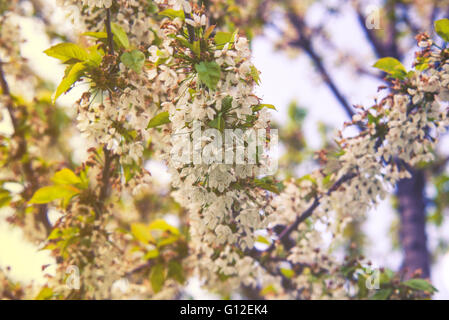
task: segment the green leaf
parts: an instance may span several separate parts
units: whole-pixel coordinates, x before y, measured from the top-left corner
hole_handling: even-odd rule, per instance
[[[100,46],[98,45],[94,45],[96,46],[89,47],[88,50],[89,57],[87,61],[85,61],[89,64],[94,67],[99,67],[102,61],[104,55],[104,51],[98,47]]]
[[[287,278],[289,279],[293,277],[295,273],[294,272],[292,269],[281,268],[280,270],[283,275]]]
[[[390,57],[386,57],[378,60],[373,66],[374,67],[379,69],[387,73],[396,78],[403,78],[407,73],[406,69],[405,68],[400,61],[394,58]]]
[[[60,238],[63,234],[60,228],[54,228],[51,232],[47,238],[47,240],[52,240]]]
[[[167,112],[162,112],[158,114],[151,119],[148,124],[147,129],[154,128],[165,124],[170,123],[169,117],[169,113]]]
[[[65,63],[69,61],[74,60],[80,62],[88,60],[88,54],[86,50],[75,44],[71,43],[60,43],[44,51],[47,55],[58,59]]]
[[[150,250],[144,255],[144,259],[147,260],[153,259],[158,257],[159,255],[159,250],[157,249],[152,249],[154,250]]]
[[[169,237],[165,237],[158,239],[157,243],[157,247],[161,248],[161,247],[169,245],[174,243],[180,238],[177,236],[167,236]]]
[[[387,284],[391,282],[394,277],[394,273],[393,271],[389,269],[385,269],[380,275],[380,284]]]
[[[81,35],[83,35],[93,37],[99,39],[106,39],[107,37],[107,33],[105,32],[86,32]]]
[[[79,62],[69,67],[68,66],[66,76],[64,77],[59,85],[56,90],[53,97],[53,104],[61,94],[69,90],[72,85],[81,78],[84,73],[86,69],[86,67],[83,63]]]
[[[256,242],[259,242],[267,245],[271,245],[271,242],[267,239],[264,237],[260,235],[256,238]]]
[[[133,162],[134,163],[128,164],[124,164],[122,165],[124,177],[125,177],[126,182],[129,182],[135,175],[137,170],[141,168]]]
[[[43,287],[35,298],[35,300],[48,300],[52,298],[53,296],[53,291],[51,288],[47,287]]]
[[[164,231],[168,231],[175,235],[179,235],[179,231],[176,227],[172,226],[162,219],[156,219],[148,226],[149,230],[153,230],[156,229]]]
[[[215,34],[214,41],[216,45],[222,45],[227,43],[231,41],[232,33],[228,32],[219,31]]]
[[[142,223],[133,223],[131,226],[131,232],[136,239],[143,243],[155,243],[155,240],[151,234],[150,230],[148,226]]]
[[[113,23],[111,25],[111,30],[114,35],[115,36],[118,43],[119,44],[124,48],[127,49],[129,49],[129,41],[125,31],[124,30],[120,25]]]
[[[185,281],[184,273],[183,269],[181,265],[178,261],[171,260],[169,263],[168,268],[168,272],[167,277],[175,280],[181,284],[183,284]]]
[[[265,287],[260,291],[260,295],[264,296],[270,294],[276,294],[277,292],[274,286],[273,285],[269,285]]]
[[[199,78],[203,84],[204,83],[209,89],[215,90],[217,84],[220,79],[221,74],[221,70],[219,65],[214,61],[209,62],[204,61],[200,63],[195,65],[195,68],[198,73]]]
[[[404,282],[402,282],[402,284],[410,288],[415,290],[419,290],[426,291],[432,293],[439,291],[434,287],[427,281],[423,279],[411,279]]]
[[[371,298],[371,299],[376,300],[387,300],[391,294],[392,293],[392,289],[390,288],[386,288],[388,289],[381,289],[376,292]]]
[[[165,273],[164,266],[161,264],[157,264],[151,269],[150,276],[150,280],[152,288],[155,293],[159,292],[162,288],[165,281]]]
[[[368,289],[366,285],[366,282],[367,278],[363,275],[359,275],[358,280],[357,278],[358,292],[358,297],[359,299],[364,298],[366,297],[368,293]]]
[[[256,112],[262,110],[263,108],[267,108],[270,109],[275,110],[277,111],[274,105],[270,104],[258,104],[260,105],[256,105],[252,107],[253,112]]]
[[[224,32],[220,31],[216,32],[215,36],[214,37],[214,41],[218,49],[222,49],[226,44],[231,42],[231,44],[234,40],[238,30],[236,30],[232,33],[228,32]]]
[[[253,79],[256,83],[258,86],[260,83],[260,76],[259,72],[255,66],[251,65],[250,68],[251,71],[250,74]]]
[[[229,111],[232,107],[232,105],[233,97],[228,95],[229,96],[224,97],[222,101],[222,103],[221,110],[223,114]]]
[[[138,50],[134,50],[130,52],[126,52],[121,55],[121,62],[127,67],[133,70],[138,73],[140,73],[144,64],[145,60],[145,54]]]
[[[270,191],[274,193],[279,194],[280,192],[277,185],[272,181],[271,181],[268,179],[254,179],[254,183],[257,187]]]
[[[67,184],[72,185],[81,184],[82,180],[71,170],[67,168],[65,168],[61,170],[57,172],[56,172],[52,178],[52,181],[56,184],[62,185]]]
[[[221,111],[215,118],[208,123],[209,127],[214,128],[220,131],[223,131],[225,128],[225,122],[222,116],[222,115]]]
[[[185,15],[183,10],[166,9],[158,13],[158,15],[169,17],[173,19],[178,18],[179,18],[184,21],[185,19]]]
[[[207,40],[212,33],[216,26],[217,25],[212,25],[210,26],[205,30],[204,35],[204,39],[206,39]]]
[[[64,198],[69,200],[75,195],[79,194],[79,189],[72,186],[66,185],[56,185],[52,186],[48,186],[38,189],[28,203],[33,204],[43,204],[48,203],[55,200]]]
[[[1,208],[9,204],[12,199],[12,198],[9,191],[4,189],[0,189],[0,208]]]
[[[436,33],[441,37],[444,41],[449,42],[449,19],[445,18],[446,19],[442,19],[435,21],[434,25]]]

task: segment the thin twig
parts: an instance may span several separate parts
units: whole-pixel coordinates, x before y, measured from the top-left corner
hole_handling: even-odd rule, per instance
[[[109,191],[110,185],[109,181],[110,177],[111,166],[113,158],[111,152],[107,148],[105,144],[103,147],[104,160],[104,164],[102,172],[101,188],[100,190],[99,199],[100,205],[104,206],[103,205],[104,200],[105,201]],[[114,55],[114,45],[113,34],[111,28],[111,15],[110,10],[108,7],[106,10],[106,18],[105,25],[107,33],[108,47],[108,51],[110,55]]]
[[[314,211],[320,204],[321,200],[323,196],[315,198],[314,202],[299,216],[296,219],[292,224],[284,229],[279,235],[277,241],[281,241],[289,236],[293,231],[297,229],[300,224],[312,215]],[[350,180],[356,176],[355,172],[345,175],[335,182],[333,186],[327,191],[326,196],[328,196],[333,192],[337,190],[343,183]],[[267,251],[270,251],[274,249],[274,241],[270,247]]]
[[[114,53],[114,45],[113,34],[111,28],[111,17],[110,8],[107,8],[106,11],[106,19],[105,23],[107,35],[108,45],[108,50],[109,54],[113,55]]]

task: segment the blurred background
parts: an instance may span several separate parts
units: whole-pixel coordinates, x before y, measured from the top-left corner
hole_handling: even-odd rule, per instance
[[[433,21],[449,15],[448,1],[422,0],[386,1],[312,1],[307,0],[289,1],[236,0],[232,1],[203,1],[204,5],[214,8],[224,2],[233,2],[237,9],[229,11],[229,17],[220,17],[217,23],[239,28],[250,37],[254,63],[261,72],[261,81],[256,93],[264,102],[275,105],[278,111],[272,111],[274,125],[279,127],[281,138],[280,179],[305,175],[318,167],[313,152],[334,146],[333,138],[354,111],[354,105],[371,106],[375,101],[378,87],[383,84],[383,75],[371,66],[381,57],[392,56],[402,61],[406,68],[411,68],[416,48],[415,34],[423,31],[431,33]],[[436,162],[413,170],[413,177],[399,185],[397,189],[364,219],[355,222],[347,232],[348,243],[341,246],[346,255],[362,253],[376,265],[398,270],[405,268],[420,268],[438,290],[434,299],[449,299],[449,221],[448,217],[449,193],[449,138],[444,136],[436,153]],[[30,67],[37,75],[55,88],[63,76],[65,68],[43,53],[45,49],[65,38],[74,40],[76,33],[66,13],[56,5],[56,0],[19,1],[24,15],[17,18],[22,36],[27,40],[21,44],[20,49]],[[44,282],[41,266],[52,263],[52,258],[44,251],[38,251],[36,245],[23,239],[22,231],[4,220],[12,214],[10,208],[1,208],[0,213],[0,267],[11,267],[11,277],[24,282]],[[86,159],[85,143],[80,135],[75,134],[68,142],[72,151],[72,161],[79,164]],[[84,90],[79,85],[58,100],[58,108],[73,116],[72,104]],[[145,166],[167,189],[169,180],[163,164],[149,160]],[[192,295],[199,298],[212,296],[198,289],[198,281],[192,280],[189,286]],[[5,114],[0,125],[0,131],[5,134],[11,131],[10,121]],[[17,88],[24,96],[28,88]]]

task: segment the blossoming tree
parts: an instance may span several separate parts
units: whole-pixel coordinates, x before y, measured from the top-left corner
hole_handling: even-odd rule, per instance
[[[269,156],[263,149],[277,140],[268,115],[272,105],[264,103],[253,91],[260,81],[258,69],[252,63],[247,29],[239,30],[236,25],[258,27],[252,16],[229,22],[221,1],[148,0],[60,0],[59,5],[69,11],[76,35],[47,49],[45,53],[66,65],[65,75],[53,93],[49,95],[48,84],[32,72],[20,54],[17,20],[25,11],[16,0],[1,6],[1,109],[12,125],[12,132],[2,133],[0,204],[12,213],[7,220],[23,229],[27,238],[40,244],[42,250],[49,250],[55,258],[54,272],[48,272],[46,286],[21,286],[9,279],[7,270],[1,270],[0,295],[5,298],[72,299],[139,298],[183,299],[186,281],[197,276],[206,289],[226,297],[236,293],[249,297],[297,299],[352,298],[427,298],[436,290],[428,281],[381,268],[377,282],[371,275],[369,259],[357,256],[342,259],[335,251],[347,225],[363,216],[392,190],[400,180],[409,176],[411,166],[432,161],[439,136],[448,127],[449,67],[449,19],[435,21],[436,39],[420,33],[413,69],[409,71],[394,57],[381,58],[374,66],[386,73],[386,89],[373,106],[359,107],[335,138],[337,145],[333,153],[320,152],[320,169],[300,178],[281,181],[270,170]],[[218,158],[221,149],[208,147],[230,129],[258,131],[254,158],[248,153],[238,162],[232,161],[239,145],[225,143],[225,155],[232,153],[231,161],[211,162],[205,160],[205,153]],[[87,157],[80,165],[74,162],[72,152],[64,141],[80,132],[84,138]],[[163,162],[171,175],[170,187],[167,191],[145,166],[149,160]],[[74,87],[85,88],[68,112],[56,106],[59,98]],[[194,140],[187,150],[193,154],[193,161],[175,161],[186,140],[179,139],[186,135]],[[349,125],[358,128],[357,134],[349,137],[343,133]],[[126,290],[119,290],[116,284],[125,278],[128,284]],[[176,225],[166,219],[168,213],[176,215]],[[242,145],[247,148],[252,142],[250,137]]]

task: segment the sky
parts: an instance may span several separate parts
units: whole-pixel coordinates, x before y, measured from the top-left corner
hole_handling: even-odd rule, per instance
[[[299,105],[307,109],[308,113],[305,124],[305,133],[307,142],[311,147],[318,148],[321,141],[317,132],[316,122],[322,121],[336,128],[341,128],[343,123],[348,119],[330,92],[313,70],[311,63],[307,56],[301,54],[293,58],[273,48],[278,34],[272,29],[267,29],[264,35],[255,38],[252,44],[254,65],[261,71],[261,84],[257,90],[257,94],[266,103],[276,105],[277,111],[272,111],[274,119],[283,125],[287,117],[287,107],[292,100],[296,100]],[[26,282],[33,281],[43,283],[41,268],[43,264],[52,263],[52,258],[44,251],[38,251],[36,246],[23,240],[21,231],[0,221],[0,267],[12,266],[11,274],[14,278]],[[372,260],[375,266],[386,266],[396,270],[400,267],[401,253],[393,250],[389,234],[389,229],[396,215],[387,199],[368,214],[368,218],[363,228],[370,240],[366,256]],[[57,84],[63,76],[64,68],[42,52],[53,44],[44,33],[42,24],[31,19],[22,19],[21,28],[24,36],[29,40],[22,47],[22,54],[30,60],[31,66],[38,75],[47,80]],[[358,30],[356,18],[350,10],[343,10],[345,16],[335,20],[330,19],[328,23],[332,24],[331,37],[343,47],[355,55],[363,57],[368,67],[376,62],[363,35]],[[352,104],[370,105],[375,97],[379,82],[370,78],[356,79],[342,68],[336,68],[328,58],[326,62],[338,84],[346,84],[341,88]],[[449,299],[449,252],[435,263],[432,269],[432,281],[439,291],[433,298],[440,299]],[[434,248],[439,237],[449,237],[449,222],[439,229],[428,225],[429,247]],[[78,98],[83,89],[77,88],[60,98],[60,104],[69,109],[72,102]],[[213,297],[198,289],[199,281],[193,278],[188,290],[198,298],[211,298]],[[319,8],[314,8],[308,18],[310,22],[319,21],[323,13]],[[160,178],[168,180],[163,167],[152,162],[153,172],[161,172]],[[56,11],[53,16],[63,24],[67,24],[60,11]],[[78,147],[77,159],[83,159],[86,153]],[[77,137],[69,142],[74,146],[81,144]],[[0,220],[10,213],[0,209]],[[411,57],[406,59],[406,66],[410,67]],[[0,123],[0,131],[5,129],[5,124]],[[54,6],[55,0],[46,0]]]

